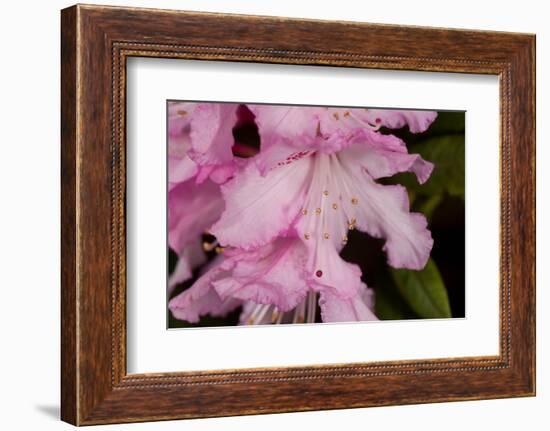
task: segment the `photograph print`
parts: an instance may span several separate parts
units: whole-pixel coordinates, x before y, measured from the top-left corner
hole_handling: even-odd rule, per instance
[[[284,105],[168,100],[167,104],[167,246],[168,250],[167,293],[167,313],[168,328],[311,324],[417,319],[465,318],[465,112],[394,108]]]

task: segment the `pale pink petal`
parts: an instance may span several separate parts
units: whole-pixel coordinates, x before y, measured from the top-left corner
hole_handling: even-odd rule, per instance
[[[343,299],[329,291],[322,291],[320,297],[319,304],[321,308],[321,315],[323,322],[340,322],[367,321],[379,320],[374,313],[374,292],[365,285],[363,283],[357,294],[353,298]]]
[[[232,132],[237,122],[237,112],[238,104],[228,103],[201,103],[194,109],[192,119],[190,136],[191,142],[191,147],[189,155],[193,161],[202,166],[220,165],[229,163],[233,158],[232,148],[234,141]]]
[[[407,110],[375,109],[363,110],[363,118],[371,124],[378,126],[384,126],[391,129],[396,129],[401,128],[407,125],[412,133],[424,132],[430,126],[437,116],[437,112],[433,111]]]
[[[316,153],[311,157],[312,173],[303,202],[303,209],[296,221],[296,228],[300,235],[311,250],[312,262],[309,269],[315,274],[319,270],[325,275],[325,268],[338,261],[333,258],[347,241],[348,230],[357,227],[375,237],[387,239],[386,248],[390,264],[397,267],[420,269],[426,264],[433,242],[425,218],[419,214],[410,214],[407,192],[402,186],[386,186],[377,184],[365,169],[358,161],[359,156],[347,149],[336,154],[331,155]],[[346,274],[344,270],[338,271],[330,270],[329,276],[334,273]],[[341,285],[330,280],[329,285]]]
[[[210,178],[216,183],[221,184],[228,180],[238,167],[234,160],[232,149],[234,142],[232,131],[238,120],[237,113],[239,104],[170,102],[168,110],[168,175],[169,191],[179,183],[194,177],[199,184]]]
[[[353,194],[354,203],[351,207],[355,214],[356,227],[376,238],[386,238],[384,249],[388,256],[388,261],[390,265],[397,268],[422,269],[428,260],[433,244],[433,240],[427,226],[426,218],[422,214],[409,212],[409,203],[406,189],[401,186],[386,186],[376,183],[364,169],[356,164],[354,159],[344,152],[341,156],[343,166],[347,167],[345,180]]]
[[[231,264],[232,269],[228,276],[219,278],[212,283],[221,298],[235,298],[260,304],[272,304],[280,311],[287,311],[295,307],[305,296],[307,292],[307,275],[306,271],[307,255],[306,247],[297,238],[279,238],[273,242],[254,251],[249,252],[237,250],[224,261]]]
[[[422,184],[428,180],[433,170],[434,166],[431,162],[426,161],[418,154],[411,154],[393,153],[385,151],[375,151],[371,152],[370,157],[365,156],[363,165],[372,177],[376,179],[391,176],[401,172],[411,172],[415,174],[419,183]]]
[[[275,137],[273,141],[273,145],[270,145],[265,148],[263,147],[259,154],[251,159],[256,165],[263,176],[272,169],[289,165],[300,159],[308,156],[312,154],[312,151],[306,149],[300,150],[298,149],[287,140],[277,137]]]
[[[365,132],[365,141],[361,144],[355,144],[344,150],[341,154],[347,154],[348,158],[353,160],[365,168],[372,177],[376,179],[384,177],[389,177],[398,173],[405,172],[413,172],[421,184],[425,182],[430,176],[433,170],[433,164],[425,160],[418,154],[409,154],[403,142],[394,136],[390,135],[384,135],[374,132]]]
[[[197,165],[187,156],[191,146],[190,135],[192,114],[196,104],[181,102],[169,102],[168,107],[168,185],[169,191],[179,183],[187,180],[193,177],[197,172]]]
[[[168,295],[170,296],[175,287],[179,284],[192,278],[192,274],[193,270],[205,262],[206,258],[199,236],[196,241],[188,243],[179,254],[179,258],[175,268],[168,280]]]
[[[262,150],[265,145],[270,145],[273,138],[277,136],[292,140],[299,136],[316,136],[320,119],[326,109],[321,107],[316,107],[265,105],[254,105],[248,104],[247,106],[255,116],[255,120],[258,128],[262,143]]]
[[[330,291],[331,295],[337,296],[343,299],[348,298],[353,298],[356,294],[361,282],[361,270],[357,265],[344,261],[339,255],[333,244],[323,239],[303,241],[307,244],[309,250],[308,273],[308,283],[315,291],[324,292]]]
[[[284,161],[293,154],[297,154],[304,151],[321,151],[328,154],[334,153],[352,144],[362,129],[368,125],[356,120],[352,121],[350,116],[344,116],[345,112],[339,114],[334,108],[317,107],[248,105],[255,115],[262,142],[262,152],[273,147],[282,147],[270,155],[278,158],[272,161],[271,165]]]
[[[168,199],[168,241],[169,245],[176,253],[180,254],[188,243],[195,241],[219,218],[224,206],[219,186],[211,181],[206,181],[201,184],[197,184],[191,180],[178,185],[169,192]]]
[[[223,316],[238,306],[241,302],[233,299],[222,300],[211,285],[212,281],[219,277],[224,276],[225,272],[219,265],[213,267],[202,276],[189,288],[169,301],[169,308],[175,318],[193,323],[197,323],[202,315]]]
[[[210,174],[210,178],[214,183],[218,184],[222,184],[226,182],[233,177],[238,168],[237,164],[233,162],[229,162],[229,163],[217,166],[212,170]]]
[[[190,123],[193,112],[196,106],[196,103],[190,102],[179,102],[173,101],[168,103],[168,132],[170,137],[175,137],[183,135],[188,135],[190,130]]]
[[[360,282],[361,272],[358,266],[344,261],[338,254],[347,241],[347,234],[351,217],[348,213],[350,205],[345,204],[351,197],[346,197],[345,193],[349,189],[342,182],[343,176],[347,175],[346,169],[342,168],[338,161],[338,154],[329,155],[317,153],[311,156],[312,173],[303,203],[303,208],[295,224],[297,231],[309,250],[308,269],[311,284],[316,290],[332,288],[335,293],[345,298],[349,298],[355,295]]]
[[[225,202],[225,209],[220,218],[210,230],[223,245],[242,248],[248,250],[265,244],[288,230],[301,208],[304,192],[310,172],[310,163],[307,157],[298,160],[293,163],[270,170],[264,177],[254,163],[250,163],[231,180],[222,186],[222,191]]]
[[[194,177],[198,171],[198,167],[186,154],[181,157],[179,157],[168,155],[168,190],[171,190],[180,183],[184,182]]]
[[[196,172],[196,176],[195,181],[199,184],[209,179],[218,184],[223,184],[233,177],[238,168],[238,164],[236,162],[237,158],[235,161],[232,161],[225,164],[216,165],[198,166]]]
[[[360,142],[365,142],[366,139],[365,134],[369,129],[355,128],[351,128],[349,129],[336,129],[329,134],[325,134],[312,138],[300,140],[301,147],[313,150],[317,150],[325,154],[330,154],[337,153],[349,147],[350,146]]]

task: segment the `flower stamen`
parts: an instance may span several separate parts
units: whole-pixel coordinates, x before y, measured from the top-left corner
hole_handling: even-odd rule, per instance
[[[204,251],[206,252],[210,252],[214,250],[219,246],[219,242],[216,240],[214,240],[214,241],[210,243],[206,241],[203,242],[202,246]]]

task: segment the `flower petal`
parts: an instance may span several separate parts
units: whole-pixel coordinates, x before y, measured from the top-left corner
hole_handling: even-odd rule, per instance
[[[198,171],[197,165],[185,154],[181,157],[178,157],[170,155],[168,157],[168,190],[170,191],[180,183],[184,182],[190,179],[196,175]]]
[[[273,140],[273,145],[270,145],[265,148],[263,147],[259,154],[251,159],[256,165],[263,176],[272,169],[289,165],[302,158],[310,155],[311,151],[306,149],[302,150],[298,150],[295,146],[290,144],[290,141],[277,137]]]
[[[362,144],[355,144],[344,150],[348,154],[349,158],[364,167],[374,179],[385,177],[389,177],[402,172],[413,172],[421,184],[425,182],[430,176],[434,168],[433,164],[425,160],[418,154],[409,154],[403,142],[398,138],[392,135],[384,135],[374,132],[365,133],[366,141]]]
[[[301,208],[306,181],[309,176],[310,162],[307,157],[298,160],[293,163],[270,170],[264,177],[254,163],[250,163],[231,180],[222,186],[222,191],[225,202],[225,209],[220,218],[210,230],[223,245],[242,248],[248,250],[266,244],[274,238],[285,233],[289,228]]]
[[[363,111],[363,118],[371,124],[374,125],[381,125],[391,129],[397,129],[408,125],[409,129],[412,133],[423,132],[430,126],[437,116],[437,112],[433,111],[407,110],[373,109],[368,109]]]
[[[169,245],[174,251],[180,255],[183,251],[186,245],[196,240],[219,218],[224,206],[219,186],[211,181],[206,181],[201,184],[197,184],[191,180],[180,184],[169,192],[168,199],[168,241]]]
[[[192,242],[185,246],[182,252],[180,252],[178,261],[174,270],[170,276],[168,282],[168,295],[170,296],[175,287],[179,284],[190,279],[192,276],[193,269],[204,263],[206,259],[206,256],[203,249],[201,241],[197,237],[197,241]]]
[[[361,282],[361,270],[357,265],[344,261],[339,255],[335,247],[331,242],[322,239],[314,241],[306,241],[309,249],[309,259],[308,268],[309,276],[308,283],[315,291],[324,292],[330,291],[331,295],[346,299],[354,297],[357,293],[358,288]]]
[[[340,115],[333,108],[318,107],[248,105],[255,115],[262,143],[262,151],[277,146],[277,151],[273,152],[271,156],[279,156],[277,162],[285,161],[286,157],[303,151],[321,151],[328,154],[334,153],[350,145],[366,124],[356,121],[352,121],[343,115],[349,111],[346,111]]]
[[[182,102],[168,102],[168,133],[170,137],[176,137],[189,134],[190,128],[190,123],[192,118],[192,114],[196,106],[196,103]]]
[[[262,143],[262,147],[269,145],[274,137],[282,137],[292,140],[299,136],[309,136],[314,137],[317,133],[320,117],[326,109],[321,107],[288,106],[276,105],[254,105],[248,104],[247,106],[255,116],[255,120],[258,128]]]
[[[211,285],[212,281],[219,277],[224,275],[224,271],[220,265],[214,265],[189,288],[169,301],[169,308],[175,318],[181,320],[185,320],[192,323],[197,323],[202,315],[210,314],[212,316],[223,316],[235,308],[240,305],[240,301],[232,299],[222,300]]]
[[[168,107],[168,183],[169,191],[179,183],[187,180],[197,174],[197,165],[188,156],[188,152],[191,146],[190,135],[192,114],[195,108],[196,104],[192,103],[178,102],[169,102]]]
[[[366,321],[379,320],[373,312],[374,304],[374,292],[363,283],[356,296],[348,299],[343,299],[329,291],[322,291],[320,297],[319,304],[321,308],[321,315],[323,322],[341,322]]]
[[[297,238],[280,238],[256,251],[248,252],[238,250],[225,260],[233,266],[227,277],[220,278],[212,283],[220,297],[225,299],[231,297],[260,304],[271,304],[281,311],[287,311],[295,307],[305,296],[307,292],[306,275],[306,248]]]
[[[368,173],[358,164],[350,153],[343,152],[339,155],[343,166],[347,168],[344,180],[355,195],[353,208],[356,212],[356,222],[359,229],[377,238],[386,238],[384,249],[388,256],[388,261],[390,265],[397,268],[422,269],[428,260],[433,244],[433,240],[427,226],[426,218],[422,214],[409,212],[409,202],[406,189],[401,186],[386,186],[376,183]]]
[[[190,135],[191,143],[191,147],[189,155],[193,161],[202,166],[219,165],[229,163],[233,158],[232,148],[234,141],[232,131],[237,122],[237,112],[238,104],[226,103],[202,103],[197,105],[193,112],[192,122]]]

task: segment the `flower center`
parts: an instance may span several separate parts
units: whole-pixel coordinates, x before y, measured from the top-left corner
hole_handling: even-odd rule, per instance
[[[245,311],[245,318],[243,323],[247,325],[276,324],[299,323],[313,323],[315,322],[318,305],[318,297],[317,292],[309,291],[306,296],[295,308],[285,312],[280,311],[277,307],[271,304],[252,304],[248,311]]]
[[[297,228],[304,240],[314,248],[314,275],[321,279],[325,273],[325,252],[327,247],[331,247],[339,252],[348,241],[348,231],[355,229],[357,218],[357,206],[360,198],[354,192],[355,188],[344,166],[337,153],[327,154],[317,152],[312,155],[313,159],[311,182],[305,198],[301,216]]]

